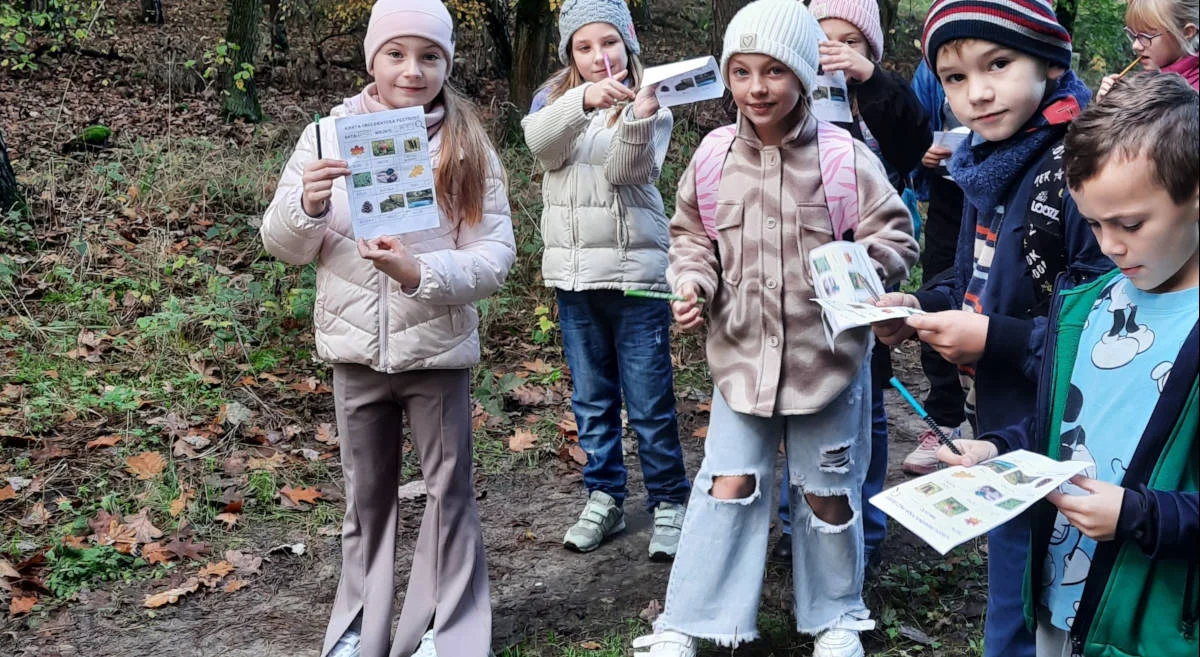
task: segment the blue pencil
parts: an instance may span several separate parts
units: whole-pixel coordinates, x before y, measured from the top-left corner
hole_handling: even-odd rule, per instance
[[[889,383],[899,391],[902,396],[907,402],[927,424],[934,432],[938,438],[940,443],[946,446],[956,455],[962,456],[963,454],[944,432],[942,431],[940,427],[928,414],[921,404],[917,401],[900,381],[895,377],[891,377]]]

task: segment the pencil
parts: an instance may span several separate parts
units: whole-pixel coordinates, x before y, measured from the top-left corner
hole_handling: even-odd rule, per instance
[[[314,127],[316,142],[317,159],[323,159],[322,150],[320,126],[319,124],[320,118],[319,113],[314,113]]]
[[[602,54],[606,69],[607,77],[611,78],[613,75],[611,67],[611,63],[609,57],[606,52]]]
[[[686,297],[670,293],[647,290],[631,289],[623,291],[625,296],[641,298],[659,299],[673,301],[687,301]],[[697,298],[697,303],[704,303],[704,298]]]
[[[1118,77],[1122,77],[1130,71],[1142,58],[1138,57],[1132,62],[1123,70],[1119,73]]]
[[[921,404],[917,401],[900,381],[895,377],[891,377],[889,381],[891,385],[899,391],[902,396],[934,432],[940,443],[948,447],[955,455],[962,456],[963,454],[942,430],[940,426],[931,418]]]

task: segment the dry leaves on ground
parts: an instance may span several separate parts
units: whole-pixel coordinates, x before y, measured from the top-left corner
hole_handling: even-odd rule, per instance
[[[127,470],[141,480],[148,480],[158,475],[165,469],[167,462],[161,455],[156,452],[144,452],[137,455],[130,457],[126,460]]]
[[[537,436],[530,430],[523,428],[518,428],[509,439],[508,444],[509,448],[514,452],[520,453],[534,447],[537,442]]]
[[[295,505],[299,507],[302,503],[306,503],[315,505],[317,500],[323,495],[319,489],[308,487],[294,488],[290,486],[286,486],[280,490],[280,494],[285,497]]]

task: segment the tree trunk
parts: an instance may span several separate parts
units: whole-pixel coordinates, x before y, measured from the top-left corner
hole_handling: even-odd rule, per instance
[[[1058,21],[1068,33],[1074,36],[1074,27],[1077,15],[1078,7],[1078,0],[1058,0],[1055,6],[1055,11]]]
[[[880,22],[884,38],[884,52],[891,52],[894,47],[894,40],[896,36],[892,31],[899,13],[899,8],[900,0],[878,0],[878,5],[880,16]],[[920,18],[923,20],[924,16]]]
[[[651,0],[630,0],[630,5],[631,15],[636,26],[640,31],[649,27],[652,23],[651,10]]]
[[[489,0],[486,13],[486,29],[495,51],[495,55],[492,60],[496,75],[507,77],[511,74],[511,69],[513,54],[513,48],[508,29],[509,5],[507,0]]]
[[[274,53],[289,53],[290,46],[287,38],[286,27],[283,18],[283,0],[267,0],[268,12],[268,21],[271,26],[271,48]]]
[[[262,0],[232,0],[226,39],[229,44],[239,46],[230,53],[231,62],[224,74],[224,87],[226,94],[221,114],[230,120],[239,118],[258,123],[262,118],[261,107],[257,98],[253,65],[258,46],[259,30],[262,8]]]
[[[163,25],[165,21],[164,9],[162,4],[162,0],[141,0],[142,20],[146,23],[157,25]]]
[[[722,51],[725,31],[730,21],[739,9],[748,4],[749,0],[711,0],[712,15],[710,41],[710,51],[719,55]]]
[[[515,8],[515,31],[513,63],[510,76],[511,101],[522,110],[528,109],[532,100],[534,90],[550,76],[551,60],[549,56],[554,33],[555,15],[544,8],[545,0],[517,0]]]
[[[10,161],[4,140],[4,133],[0,130],[0,215],[5,215],[14,208],[21,209],[25,207],[24,199],[16,180],[14,171]]]

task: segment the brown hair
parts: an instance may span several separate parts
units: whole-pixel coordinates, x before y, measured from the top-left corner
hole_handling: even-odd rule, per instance
[[[535,93],[539,93],[543,90],[549,89],[547,105],[555,101],[568,91],[584,83],[584,79],[574,62],[573,56],[569,56],[569,63],[550,77]],[[626,47],[627,70],[628,74],[625,81],[628,86],[635,90],[639,89],[644,69],[639,57]],[[619,117],[620,106],[612,109],[608,125],[614,125]],[[571,44],[568,44],[568,53],[571,54]]]
[[[488,174],[504,176],[504,168],[495,166],[495,151],[472,102],[445,82],[441,94],[446,113],[440,130],[441,138],[440,153],[435,182],[439,206],[447,212],[448,217],[474,225],[482,219],[484,202],[487,192]]]
[[[1197,157],[1197,145],[1200,138],[1200,97],[1181,76],[1147,72],[1117,80],[1103,100],[1093,103],[1070,124],[1065,139],[1064,165],[1068,186],[1076,190],[1084,183],[1095,177],[1113,156],[1129,161],[1144,154],[1154,168],[1153,180],[1166,190],[1176,205],[1192,199],[1197,192],[1200,173],[1200,161]]]
[[[1200,2],[1196,0],[1129,0],[1125,16],[1125,22],[1131,29],[1144,28],[1162,30],[1176,40],[1188,55],[1196,55],[1200,38]],[[1190,24],[1196,28],[1191,37],[1186,36],[1185,29]]]

